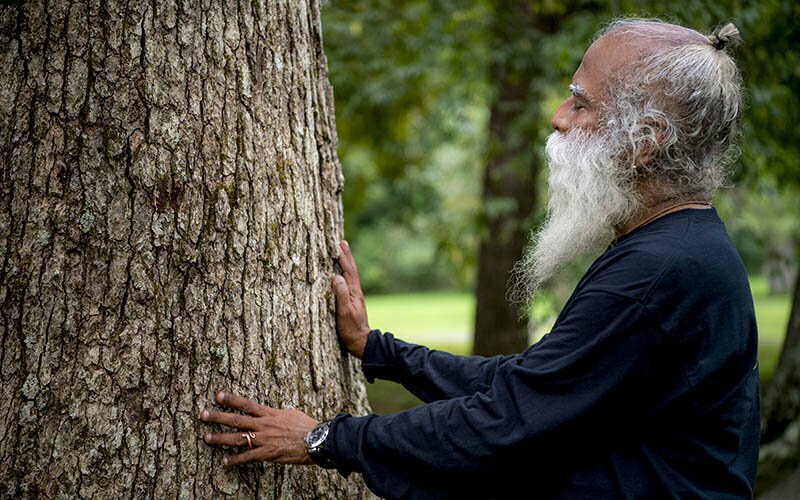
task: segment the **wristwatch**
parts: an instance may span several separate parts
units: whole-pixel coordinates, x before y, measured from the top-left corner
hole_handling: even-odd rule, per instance
[[[304,439],[307,453],[310,458],[318,465],[324,468],[330,469],[336,467],[328,456],[326,444],[328,438],[330,434],[330,420],[318,424],[308,432]]]

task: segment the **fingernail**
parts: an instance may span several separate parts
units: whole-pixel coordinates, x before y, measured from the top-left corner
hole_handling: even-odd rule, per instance
[[[343,243],[344,247],[349,249],[349,242],[348,244],[347,240],[343,240]]]
[[[224,458],[223,459],[223,464],[226,465],[228,464],[228,458],[226,457]]]
[[[208,418],[209,414],[210,413],[206,410],[203,410],[201,413],[201,417],[200,415],[201,420],[205,420]]]
[[[222,391],[221,391],[216,394],[216,398],[218,402],[222,402],[223,401],[225,397],[225,393]]]
[[[336,285],[342,284],[344,280],[342,276],[338,275],[337,274],[334,278],[334,281]]]
[[[204,436],[204,440],[207,442],[210,442],[212,437],[210,433],[206,433]]]

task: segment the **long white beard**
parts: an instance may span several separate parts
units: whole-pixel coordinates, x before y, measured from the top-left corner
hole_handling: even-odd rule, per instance
[[[555,131],[547,138],[546,147],[549,171],[549,196],[546,219],[539,231],[533,234],[521,260],[517,264],[512,275],[510,299],[518,303],[529,304],[540,287],[555,276],[565,265],[578,257],[603,247],[612,240],[616,226],[626,221],[640,210],[641,205],[633,185],[634,172],[632,166],[621,167],[618,157],[622,148],[609,139],[608,135],[574,130],[565,135]]]

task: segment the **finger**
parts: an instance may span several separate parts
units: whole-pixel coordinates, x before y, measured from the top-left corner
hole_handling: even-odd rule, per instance
[[[245,415],[215,411],[206,409],[201,414],[200,419],[205,422],[221,424],[230,427],[240,429],[255,430],[256,423],[256,419]]]
[[[248,442],[247,435],[246,433],[206,433],[204,436],[204,440],[207,444],[219,446],[245,448],[251,446]],[[255,447],[259,445],[256,442],[257,438],[251,438],[252,446]]]
[[[267,412],[267,408],[254,401],[229,393],[222,391],[217,393],[216,398],[217,402],[221,405],[239,410],[249,415],[256,416],[264,416]]]
[[[337,310],[340,314],[344,312],[344,308],[349,307],[352,298],[350,294],[349,288],[345,280],[342,276],[336,275],[333,279],[332,285],[336,301]]]
[[[361,288],[356,264],[347,242],[343,240],[340,245],[342,251],[339,258],[339,263],[342,268],[344,277],[350,289],[351,293],[358,297],[361,295]]]
[[[236,466],[259,461],[267,459],[265,458],[263,450],[259,449],[251,449],[238,454],[225,457],[223,460],[224,465],[229,467]]]

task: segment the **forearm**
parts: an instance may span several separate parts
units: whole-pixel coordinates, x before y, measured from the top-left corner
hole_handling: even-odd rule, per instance
[[[394,337],[391,333],[382,334],[379,330],[373,330],[369,335],[362,365],[366,376],[371,381],[375,378],[394,381],[400,383],[416,396],[425,402],[468,396],[486,390],[491,384],[497,368],[515,356],[498,356],[489,358],[476,356],[459,356],[417,345],[407,343]]]
[[[333,431],[333,461],[341,473],[362,472],[366,484],[378,495],[393,498],[471,498],[489,496],[482,488],[490,488],[491,482],[486,480],[522,463],[533,466],[532,451],[551,460],[560,448],[547,444],[556,441],[570,449],[569,440],[558,439],[575,435],[572,416],[585,412],[585,407],[563,408],[553,412],[556,397],[544,395],[530,397],[517,375],[511,375],[508,363],[500,371],[488,392],[465,397],[439,401],[392,415],[359,417],[339,416]],[[560,423],[537,418],[554,413],[566,416]],[[566,403],[581,405],[585,399]],[[520,452],[527,449],[523,462]]]

